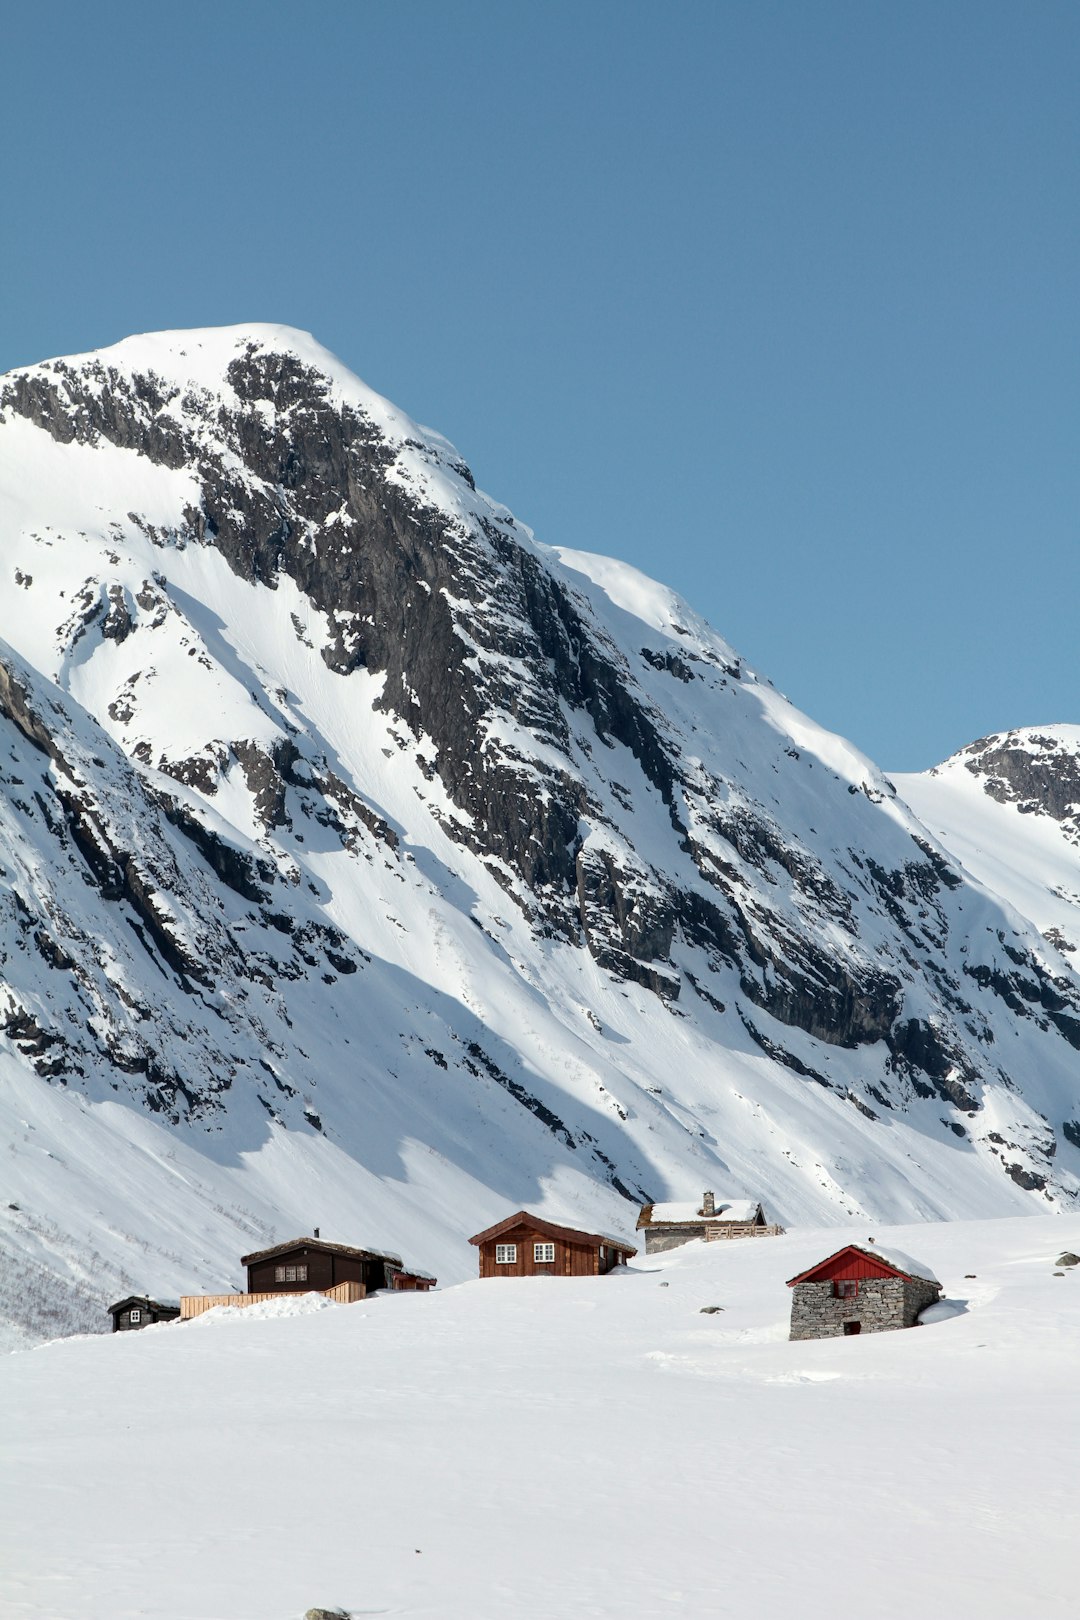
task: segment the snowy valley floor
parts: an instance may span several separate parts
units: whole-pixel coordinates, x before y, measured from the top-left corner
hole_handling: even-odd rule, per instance
[[[1053,1276],[1061,1249],[1080,1251],[1080,1215],[873,1229],[878,1242],[896,1244],[934,1266],[956,1311],[914,1332],[789,1344],[787,1278],[863,1231],[843,1228],[762,1241],[691,1246],[604,1279],[496,1280],[342,1307],[307,1299],[119,1336],[69,1339],[8,1356],[3,1362],[0,1613],[8,1620],[298,1620],[309,1605],[340,1605],[355,1614],[458,1620],[655,1619],[678,1616],[819,1620],[850,1612],[871,1619],[1000,1620],[1075,1614],[1080,1492],[1080,1270]]]

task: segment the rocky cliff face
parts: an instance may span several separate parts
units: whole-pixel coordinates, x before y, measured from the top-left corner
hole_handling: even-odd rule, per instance
[[[981,781],[985,792],[999,803],[1015,805],[1022,815],[1048,816],[1059,823],[1067,839],[1080,846],[1080,727],[1053,727],[1042,730],[1034,728],[1013,731],[974,742],[956,756],[970,774]]]
[[[800,715],[671,593],[614,562],[546,548],[476,485],[458,453],[366,389],[307,337],[281,329],[247,328],[156,337],[10,374],[0,386],[7,650],[0,659],[9,916],[4,1014],[9,1048],[40,1075],[98,1097],[115,1089],[185,1129],[221,1129],[256,1101],[277,1130],[326,1132],[363,1162],[365,1126],[412,1106],[424,1140],[490,1187],[505,1179],[568,1162],[620,1193],[658,1195],[703,1153],[755,1194],[769,1178],[782,1211],[874,1209],[873,1158],[901,1118],[929,1161],[880,1172],[882,1212],[903,1184],[930,1209],[957,1166],[974,1210],[999,1186],[1071,1200],[1079,1185],[1058,1140],[1080,1052],[1080,985],[1061,956],[971,882],[871,763]],[[1010,794],[1068,818],[1072,787],[1006,743],[965,760]],[[511,1144],[462,1147],[460,1117],[494,1089],[515,1122]]]

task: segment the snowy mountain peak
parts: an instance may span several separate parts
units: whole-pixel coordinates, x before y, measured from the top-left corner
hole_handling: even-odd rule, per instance
[[[619,562],[547,547],[481,491],[455,449],[370,391],[304,333],[249,326],[150,336],[0,378],[0,614],[0,858],[4,865],[4,1053],[21,1086],[49,1084],[41,1130],[59,1131],[76,1094],[125,1141],[143,1141],[148,1114],[158,1117],[150,1185],[183,1143],[191,1196],[173,1222],[230,1210],[200,1243],[206,1284],[256,1201],[258,1240],[310,1224],[311,1201],[330,1202],[336,1231],[412,1249],[444,1278],[469,1266],[464,1236],[522,1203],[594,1230],[632,1225],[633,1204],[709,1183],[761,1198],[781,1221],[990,1213],[1075,1199],[1080,983],[1054,943],[962,869],[869,759],[795,710],[673,593]],[[181,1263],[139,1286],[187,1287]]]

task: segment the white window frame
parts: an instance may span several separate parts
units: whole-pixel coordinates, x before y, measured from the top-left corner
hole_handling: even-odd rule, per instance
[[[304,1264],[284,1264],[275,1266],[275,1283],[290,1282],[306,1282],[308,1278],[308,1265]]]
[[[534,1264],[555,1264],[555,1245],[551,1242],[534,1242],[533,1248],[534,1252]]]
[[[495,1261],[496,1265],[509,1265],[517,1263],[517,1243],[496,1244]]]
[[[129,1310],[129,1323],[141,1323],[141,1308],[136,1307]]]

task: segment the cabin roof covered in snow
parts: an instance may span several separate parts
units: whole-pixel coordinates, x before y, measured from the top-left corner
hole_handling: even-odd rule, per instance
[[[364,1247],[355,1247],[311,1237],[299,1237],[241,1257],[240,1265],[247,1266],[302,1248],[313,1249],[317,1251],[385,1261],[399,1267],[403,1265],[402,1257],[395,1253]]]
[[[752,1199],[729,1200],[716,1198],[714,1214],[703,1215],[700,1201],[682,1201],[647,1204],[643,1207],[637,1223],[638,1227],[666,1224],[690,1224],[710,1222],[725,1222],[752,1223],[758,1219],[761,1206],[759,1201]]]
[[[523,1224],[542,1232],[549,1236],[573,1243],[593,1243],[606,1245],[629,1255],[637,1254],[637,1250],[624,1239],[604,1233],[588,1232],[556,1224],[523,1210],[519,1211],[470,1238],[469,1242],[474,1245],[489,1241]]]
[[[883,1266],[897,1274],[913,1279],[923,1280],[941,1286],[931,1267],[900,1250],[871,1242],[864,1245],[849,1243],[788,1281],[788,1286],[812,1280],[839,1258],[849,1253],[860,1255]]]

